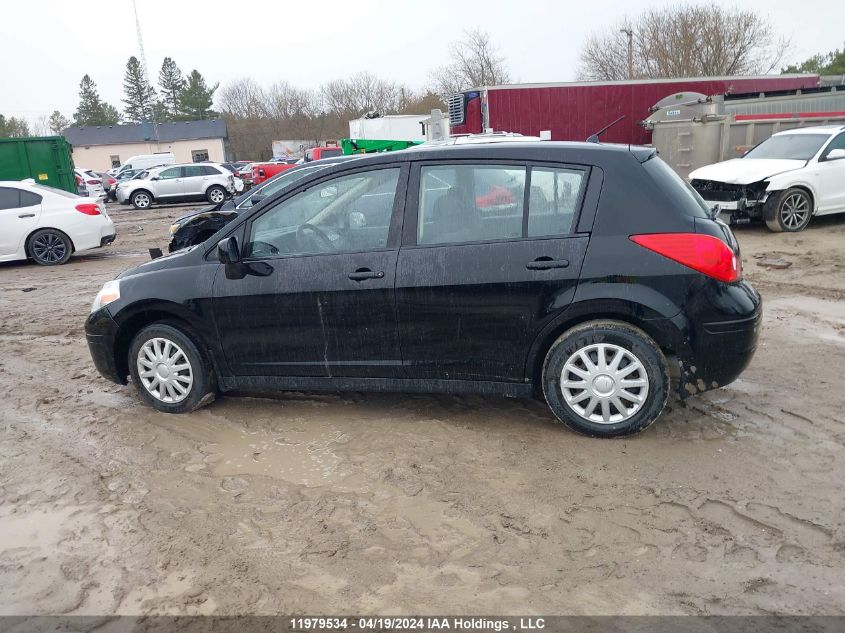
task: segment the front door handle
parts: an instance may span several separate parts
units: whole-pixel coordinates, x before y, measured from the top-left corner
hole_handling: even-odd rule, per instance
[[[525,266],[530,270],[544,270],[560,268],[565,268],[569,266],[569,261],[564,259],[559,260],[555,260],[549,257],[540,257],[529,263]]]
[[[355,281],[361,281],[369,279],[379,279],[384,277],[384,271],[373,271],[367,268],[360,268],[353,272],[348,275],[348,279]]]
[[[21,218],[28,218],[35,217],[35,214],[33,213],[27,213],[23,214],[19,214],[18,217]]]

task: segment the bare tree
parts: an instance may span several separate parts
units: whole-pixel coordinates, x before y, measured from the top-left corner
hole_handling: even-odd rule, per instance
[[[789,47],[789,40],[777,36],[769,18],[750,10],[727,9],[711,4],[699,4],[647,10],[633,20],[625,19],[606,31],[589,36],[582,47],[579,78],[594,80],[619,80],[627,78],[627,30],[633,31],[633,78],[648,78],[740,75],[770,72],[778,66]]]
[[[432,88],[442,99],[446,99],[452,94],[470,88],[509,83],[512,79],[506,68],[504,59],[500,56],[491,41],[488,33],[476,29],[465,31],[463,40],[453,43],[450,48],[451,63],[432,72],[430,76]]]
[[[406,95],[410,92],[408,88],[397,83],[382,79],[368,72],[360,72],[346,79],[341,79],[328,82],[320,88],[327,112],[343,119],[352,119],[360,117],[369,112],[390,113],[399,110]]]
[[[236,80],[220,89],[217,95],[218,110],[233,117],[252,118],[267,116],[267,97],[262,87],[251,77]]]

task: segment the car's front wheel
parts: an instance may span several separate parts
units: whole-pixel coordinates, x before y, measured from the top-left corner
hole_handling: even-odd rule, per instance
[[[27,248],[29,256],[38,264],[48,266],[60,265],[66,263],[72,254],[73,248],[70,238],[62,232],[55,229],[41,229],[32,234],[29,238]]]
[[[129,367],[132,379],[142,399],[158,410],[169,413],[187,413],[213,400],[214,386],[210,364],[201,353],[190,336],[175,326],[164,323],[156,323],[141,330],[132,341],[129,351]]]
[[[568,330],[553,343],[546,356],[542,376],[543,391],[550,408],[559,420],[575,431],[595,437],[613,437],[633,434],[643,430],[658,418],[668,398],[669,378],[666,359],[659,347],[651,338],[639,329],[623,322],[601,320],[581,324]]]
[[[810,221],[813,211],[813,200],[805,190],[797,188],[791,188],[780,193],[765,215],[766,226],[774,232],[797,232],[806,228]]]
[[[130,199],[131,203],[135,209],[143,210],[149,208],[152,203],[152,198],[151,194],[144,190],[140,190],[133,193]]]
[[[214,185],[209,188],[206,193],[207,201],[211,204],[219,204],[225,200],[226,196],[226,190],[220,186]]]

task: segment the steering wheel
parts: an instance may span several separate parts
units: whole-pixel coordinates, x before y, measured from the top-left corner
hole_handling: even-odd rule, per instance
[[[279,254],[279,251],[277,247],[269,243],[261,241],[255,241],[251,243],[250,252],[251,256],[261,258]]]
[[[297,228],[296,235],[296,240],[301,247],[305,247],[305,232],[309,231],[325,245],[329,251],[335,250],[334,244],[327,234],[317,227],[309,223],[304,223]]]

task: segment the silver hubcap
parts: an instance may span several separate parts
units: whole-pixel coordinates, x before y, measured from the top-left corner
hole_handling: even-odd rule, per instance
[[[149,197],[145,194],[137,194],[135,197],[135,202],[136,206],[141,207],[146,207],[149,205],[150,201]]]
[[[224,194],[219,189],[215,189],[210,192],[210,197],[212,202],[217,203],[221,202],[224,198]]]
[[[781,209],[781,218],[784,226],[790,229],[795,229],[804,224],[808,217],[810,211],[808,198],[798,193],[794,193],[787,197],[782,204]]]
[[[627,420],[637,413],[648,396],[649,380],[642,362],[627,349],[613,344],[603,343],[586,346],[572,354],[565,364],[561,373],[561,390],[565,400],[581,418],[601,424],[613,424]]]
[[[190,392],[193,382],[192,368],[188,359],[184,352],[178,345],[167,339],[161,338],[153,338],[144,343],[138,353],[137,362],[138,373],[143,386],[151,395],[160,401],[173,404],[180,402],[186,398]]]

